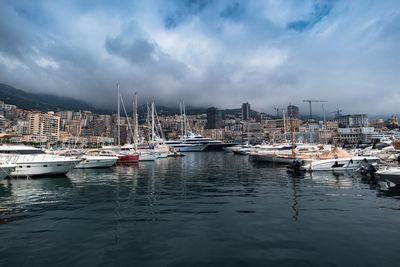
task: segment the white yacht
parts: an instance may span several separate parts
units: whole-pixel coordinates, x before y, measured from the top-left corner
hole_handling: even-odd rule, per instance
[[[0,146],[0,161],[9,164],[14,164],[18,166],[12,171],[10,175],[15,177],[22,176],[29,176],[65,174],[75,167],[81,160],[81,159],[60,156],[47,154],[41,150],[30,146],[18,145],[12,146],[8,145]]]
[[[117,155],[110,151],[100,150],[89,150],[84,152],[82,151],[72,150],[74,151],[67,151],[60,155],[68,156],[73,157],[80,158],[83,160],[77,164],[74,168],[77,169],[102,168],[108,168],[112,166],[116,163],[118,159]]]
[[[182,138],[178,141],[166,141],[166,145],[173,148],[176,152],[192,152],[213,151],[217,151],[221,150],[225,147],[233,146],[237,144],[233,143],[225,143],[221,141],[208,138],[190,133],[190,135]]]
[[[368,164],[372,164],[379,163],[380,158],[371,156],[355,156],[351,155],[342,149],[336,148],[334,150],[325,152],[319,155],[314,159],[300,167],[301,170],[310,171],[354,171],[364,166],[368,166]]]

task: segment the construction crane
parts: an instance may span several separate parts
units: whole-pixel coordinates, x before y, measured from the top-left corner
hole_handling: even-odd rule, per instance
[[[327,102],[329,101],[321,100],[303,100],[303,102],[307,102],[309,103],[310,117],[310,121],[312,118],[312,102]]]
[[[330,112],[330,114],[335,114],[335,118],[337,118],[341,116],[341,114],[342,110],[337,110],[333,112]]]

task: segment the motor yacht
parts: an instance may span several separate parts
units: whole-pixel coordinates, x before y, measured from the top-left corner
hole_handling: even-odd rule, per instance
[[[107,168],[113,166],[117,161],[119,157],[112,152],[104,150],[88,150],[84,151],[74,150],[69,150],[67,151],[62,151],[59,155],[79,158],[83,159],[73,168],[77,169],[100,168]]]
[[[17,167],[9,174],[14,177],[23,176],[31,176],[65,174],[75,167],[83,159],[61,156],[54,154],[47,154],[43,151],[34,147],[21,145],[9,146],[11,145],[0,146],[0,161],[9,164],[15,164]]]
[[[166,145],[170,147],[174,148],[175,151],[180,152],[195,152],[214,151],[218,151],[223,150],[224,147],[228,147],[236,145],[235,143],[227,143],[217,140],[190,133],[190,135],[182,138],[178,141],[166,141]]]
[[[316,157],[309,162],[307,162],[300,167],[301,170],[310,171],[354,171],[363,167],[365,167],[369,164],[374,164],[379,163],[380,158],[372,156],[355,156],[351,155],[344,150],[340,148],[336,147],[332,151],[328,151],[321,154]]]

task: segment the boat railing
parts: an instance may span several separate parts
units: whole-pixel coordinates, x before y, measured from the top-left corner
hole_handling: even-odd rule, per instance
[[[8,163],[27,162],[37,162],[44,161],[42,162],[49,161],[54,161],[58,160],[63,161],[68,159],[79,158],[76,156],[60,156],[56,154],[38,154],[32,155],[26,154],[28,155],[18,154],[3,154],[1,155],[0,156],[0,161],[2,161]]]

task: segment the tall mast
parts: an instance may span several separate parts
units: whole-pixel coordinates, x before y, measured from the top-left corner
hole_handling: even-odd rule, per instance
[[[183,110],[182,103],[182,99],[180,99],[180,105],[181,121],[181,133],[182,131],[181,137],[182,135],[182,141],[184,138],[184,129],[183,124],[184,126],[183,121]]]
[[[134,101],[133,106],[134,108],[133,112],[134,120],[134,142],[135,152],[137,149],[137,145],[138,139],[137,141],[138,133],[138,122],[137,105],[137,98],[138,94],[136,91],[134,94]]]
[[[117,138],[118,136],[118,146],[120,147],[121,143],[120,145],[120,92],[119,83],[117,83],[117,96],[118,102],[117,106],[118,110],[117,116],[118,114],[117,124],[118,134]]]
[[[295,147],[294,142],[294,137],[293,130],[294,132],[293,125],[293,121],[292,114],[293,114],[292,110],[292,106],[290,104],[290,115],[289,113],[290,117],[291,133],[292,150],[292,154],[293,158],[295,155],[294,148],[295,148],[294,145]]]
[[[184,127],[184,135],[186,138],[187,134],[187,130],[186,126],[187,128],[186,116],[185,107],[184,100],[182,100],[183,111]]]
[[[151,106],[152,110],[152,144],[154,147],[155,137],[155,126],[154,111],[154,101],[152,101],[152,108]]]
[[[150,114],[149,105],[147,102],[146,106],[147,104],[147,129],[148,131],[147,130],[148,138],[148,142],[150,142]]]
[[[326,132],[327,128],[326,121],[326,112],[324,104],[322,104],[324,120],[324,132],[325,140],[325,144],[327,143],[327,139]]]
[[[286,133],[287,135],[286,130],[286,122],[285,113],[285,109],[282,109],[283,113],[283,117],[284,129],[285,143],[286,141]]]

